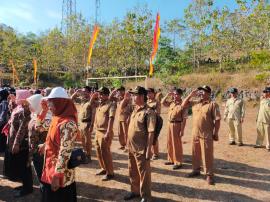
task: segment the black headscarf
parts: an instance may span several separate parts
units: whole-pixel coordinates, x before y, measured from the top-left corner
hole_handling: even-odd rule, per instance
[[[4,101],[2,100],[7,100],[7,99],[9,95],[8,91],[5,89],[0,89],[0,102]]]

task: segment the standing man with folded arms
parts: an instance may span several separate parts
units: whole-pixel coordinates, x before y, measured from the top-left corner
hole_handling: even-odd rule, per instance
[[[244,119],[245,111],[245,107],[244,102],[242,99],[238,98],[238,90],[235,88],[231,88],[229,89],[230,97],[227,101],[225,107],[224,115],[224,119],[228,124],[230,133],[229,142],[230,145],[235,145],[235,136],[236,134],[237,142],[238,146],[243,146],[242,135],[242,124]]]
[[[150,164],[151,152],[151,148],[153,144],[154,135],[156,120],[156,115],[153,110],[148,108],[146,104],[147,100],[147,92],[144,87],[137,86],[133,91],[129,91],[133,96],[135,107],[131,115],[129,127],[128,132],[128,139],[127,143],[129,152],[128,158],[128,166],[131,185],[131,192],[123,198],[126,200],[130,200],[137,197],[142,197],[141,202],[146,202],[151,200],[151,171]]]

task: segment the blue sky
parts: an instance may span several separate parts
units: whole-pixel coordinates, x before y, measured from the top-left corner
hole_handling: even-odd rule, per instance
[[[21,33],[33,32],[37,34],[56,26],[60,26],[62,11],[61,13],[62,5],[62,0],[0,0],[0,22],[11,26]],[[176,18],[182,18],[183,16],[184,10],[192,0],[101,0],[101,5],[100,14],[101,22],[110,23],[115,18],[123,18],[127,11],[132,9],[135,6],[141,4],[147,4],[150,9],[154,12],[159,11],[161,16],[161,22]],[[88,21],[94,20],[95,12],[95,0],[77,0],[77,11],[81,12]],[[225,5],[231,8],[235,7],[234,0],[216,0],[216,6],[221,7]]]

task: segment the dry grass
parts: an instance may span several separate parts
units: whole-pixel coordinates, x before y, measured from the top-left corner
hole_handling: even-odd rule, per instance
[[[228,73],[216,73],[218,72],[210,73],[204,73],[206,74],[199,73],[195,73],[179,77],[179,86],[182,87],[186,88],[195,87],[193,88],[203,85],[208,85],[215,89],[219,88],[223,90],[233,86],[242,89],[253,89],[255,90],[264,88],[265,85],[269,85],[269,83],[261,81],[256,79],[256,75],[260,74],[259,73],[255,71],[250,71],[246,72],[232,74]],[[155,78],[149,78],[151,79],[147,79],[147,86],[152,87],[159,88],[162,86],[163,89],[168,89],[173,86],[166,86],[161,80],[163,79]],[[132,85],[129,86],[134,86],[134,83],[127,83]],[[144,82],[142,82],[141,85],[144,85]]]

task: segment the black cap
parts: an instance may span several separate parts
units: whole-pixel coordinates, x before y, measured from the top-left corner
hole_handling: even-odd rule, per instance
[[[234,94],[234,93],[238,93],[238,89],[237,88],[233,88],[233,87],[229,89],[228,92]]]
[[[124,86],[120,86],[122,87],[117,88],[117,91],[125,91],[125,87]]]
[[[102,94],[109,95],[110,94],[110,90],[106,87],[102,87],[100,88],[96,91]]]
[[[175,88],[174,90],[177,94],[182,95],[183,94],[183,90],[180,88]]]
[[[140,86],[137,86],[134,90],[130,90],[129,93],[134,94],[142,95],[146,96],[147,94],[147,92],[145,88]]]
[[[88,86],[84,86],[83,88],[90,93],[92,91],[92,87]]]
[[[264,88],[263,93],[270,93],[270,87],[265,87],[265,90]]]
[[[155,93],[155,89],[153,88],[147,88],[147,90],[146,88],[147,92]]]
[[[205,85],[197,88],[199,89],[197,90],[202,90],[206,92],[211,93],[211,88],[209,86]]]

